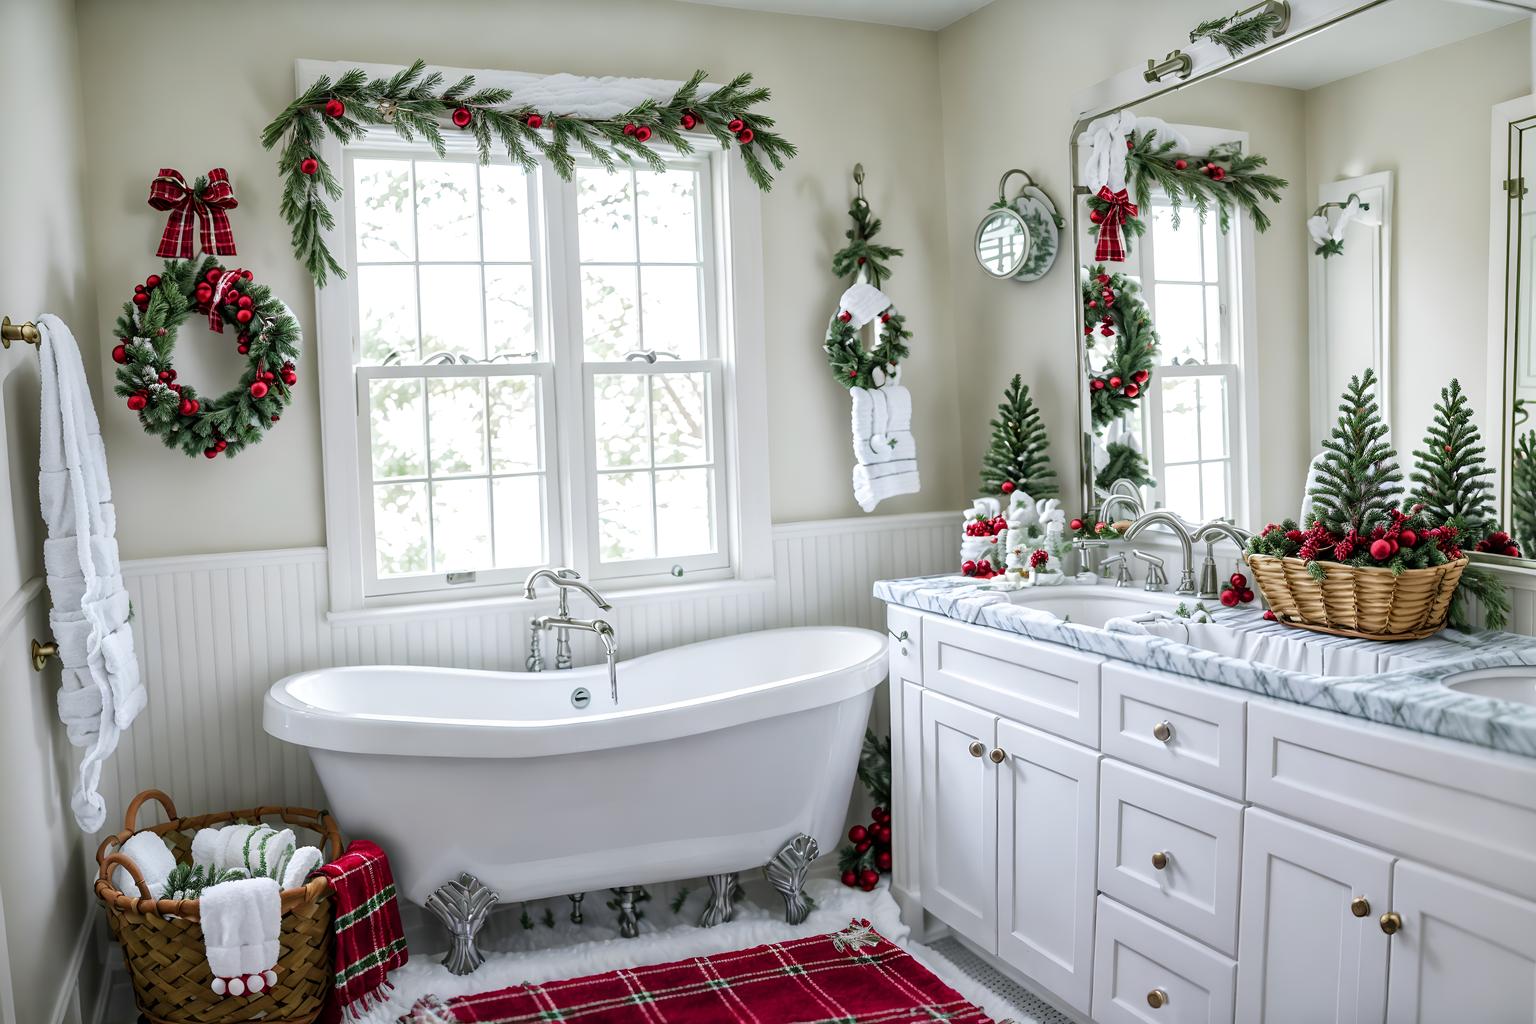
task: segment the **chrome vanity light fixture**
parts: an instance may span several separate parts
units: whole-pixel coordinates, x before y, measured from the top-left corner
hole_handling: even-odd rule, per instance
[[[1065,227],[1065,220],[1059,214],[1054,203],[1025,170],[1014,168],[1005,172],[999,183],[997,199],[984,215],[975,233],[974,250],[978,263],[990,277],[1028,282],[1042,278],[1053,266],[1060,247],[1060,233]],[[1007,197],[1007,184],[1013,175],[1022,175],[1026,184],[1012,200]]]

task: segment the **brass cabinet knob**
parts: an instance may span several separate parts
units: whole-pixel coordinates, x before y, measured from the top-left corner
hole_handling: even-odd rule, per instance
[[[1370,912],[1370,904],[1367,898],[1360,896],[1355,896],[1350,903],[1350,910],[1353,916],[1360,918],[1366,917]]]
[[[1170,857],[1166,851],[1157,851],[1152,854],[1151,859],[1152,866],[1157,870],[1162,870],[1166,868]]]
[[[1003,762],[1006,756],[1005,751],[1000,748],[993,748],[989,755],[989,759],[995,764],[999,764]]]
[[[985,753],[985,745],[979,741],[972,741],[969,745],[969,753],[974,757],[980,758]]]
[[[1166,743],[1171,740],[1174,731],[1171,723],[1166,721],[1161,721],[1154,725],[1152,731],[1154,738],[1161,742]]]
[[[1149,1006],[1154,1009],[1160,1008],[1167,1004],[1169,1000],[1168,995],[1165,990],[1158,988],[1150,991],[1147,995],[1147,1001]]]
[[[1383,932],[1390,936],[1395,934],[1403,928],[1403,921],[1400,915],[1394,911],[1390,911],[1381,915],[1379,919],[1380,926]]]

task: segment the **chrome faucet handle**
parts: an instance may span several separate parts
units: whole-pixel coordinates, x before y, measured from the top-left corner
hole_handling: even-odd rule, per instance
[[[1150,592],[1160,592],[1166,587],[1167,579],[1164,569],[1165,563],[1163,558],[1138,549],[1131,551],[1134,557],[1146,563],[1148,567],[1145,583],[1145,589]]]
[[[1121,588],[1128,587],[1135,582],[1125,552],[1120,552],[1100,562],[1100,572],[1105,572],[1112,567],[1117,569],[1116,580],[1116,586]]]

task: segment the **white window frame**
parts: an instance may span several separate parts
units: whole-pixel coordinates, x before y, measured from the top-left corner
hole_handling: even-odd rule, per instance
[[[1217,376],[1226,380],[1229,473],[1226,518],[1239,523],[1249,522],[1258,503],[1258,484],[1255,478],[1259,464],[1257,367],[1256,272],[1253,223],[1246,213],[1234,209],[1229,232],[1217,234],[1217,253],[1222,265],[1218,282],[1221,307],[1221,347],[1228,362],[1154,367],[1143,412],[1142,429],[1150,473],[1157,482],[1150,495],[1153,507],[1167,507],[1161,380]],[[1140,251],[1135,257],[1143,297],[1155,326],[1158,320],[1154,269],[1156,265],[1155,245],[1150,228],[1138,241]],[[1248,133],[1197,126],[1175,125],[1197,152],[1204,152],[1219,144],[1237,142],[1246,150]],[[1193,207],[1186,203],[1180,214],[1188,219],[1198,217]]]
[[[738,158],[701,139],[695,155],[710,192],[711,228],[703,233],[717,301],[708,312],[716,349],[696,362],[570,364],[581,353],[580,301],[563,272],[535,272],[551,310],[568,311],[543,324],[547,361],[565,357],[572,372],[556,372],[550,362],[476,365],[474,375],[533,374],[545,380],[543,400],[552,404],[553,437],[545,438],[548,543],[551,564],[568,565],[615,588],[668,589],[770,579],[773,568],[767,455],[767,402],[760,194]],[[713,423],[716,528],[724,542],[720,555],[597,564],[594,460],[591,411],[583,392],[596,372],[679,372],[709,370]],[[432,588],[378,586],[366,561],[373,547],[361,540],[371,528],[370,453],[361,412],[366,378],[465,374],[458,366],[359,367],[355,277],[349,276],[316,288],[316,331],[310,342],[317,354],[331,617],[414,604],[522,598],[521,579],[511,570],[482,570],[472,585],[453,586],[434,573]],[[574,218],[564,215],[575,202],[575,188],[541,163],[541,187],[547,191],[543,208],[563,214],[542,223],[545,267],[576,265]],[[354,267],[350,196],[331,205],[336,223],[323,236],[330,251]],[[296,62],[296,88],[302,93],[322,75],[337,76],[354,63],[301,60]],[[450,80],[472,72],[482,84],[515,86],[529,79],[520,73],[442,68]],[[372,131],[361,147],[421,154],[421,145],[402,142],[388,128]],[[327,135],[319,154],[338,172],[347,164],[341,142]],[[449,132],[450,155],[474,151],[471,137]],[[399,67],[364,64],[369,74],[391,74]],[[587,407],[580,419],[567,412]]]

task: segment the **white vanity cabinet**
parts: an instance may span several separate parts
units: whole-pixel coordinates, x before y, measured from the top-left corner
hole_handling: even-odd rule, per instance
[[[1171,675],[896,606],[890,609],[894,814],[904,836],[892,885],[906,921],[923,938],[944,925],[1005,969],[1099,1024],[1124,1021],[1265,1024],[1536,1024],[1536,761]]]

